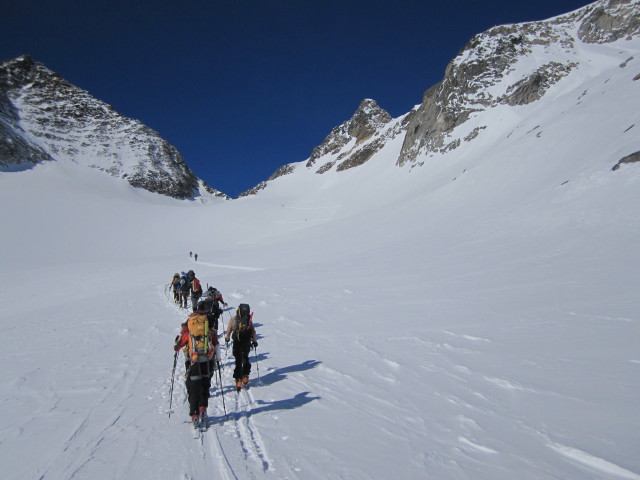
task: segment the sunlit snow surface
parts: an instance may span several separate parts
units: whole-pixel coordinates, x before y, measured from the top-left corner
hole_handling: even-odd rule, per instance
[[[0,173],[0,294],[3,341],[0,392],[0,461],[3,479],[252,479],[640,479],[640,254],[640,163],[610,171],[621,158],[640,149],[640,81],[632,81],[640,71],[639,42],[624,41],[582,52],[588,61],[552,88],[541,101],[522,107],[496,107],[473,118],[450,134],[463,138],[476,127],[486,126],[475,139],[444,155],[424,156],[422,168],[396,168],[401,137],[359,168],[317,175],[300,163],[293,172],[272,182],[258,196],[231,201],[181,202],[132,189],[123,182],[63,160],[24,171]],[[231,378],[233,358],[223,352],[222,388],[213,381],[209,411],[209,431],[197,441],[188,422],[181,357],[177,361],[172,416],[168,416],[174,338],[186,316],[169,298],[166,286],[174,273],[189,269],[222,292],[230,307],[250,303],[260,338],[249,390],[236,395]],[[189,259],[188,251],[199,253],[198,263]]]

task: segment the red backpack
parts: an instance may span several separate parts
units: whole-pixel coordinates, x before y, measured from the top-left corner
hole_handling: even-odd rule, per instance
[[[194,293],[198,294],[202,294],[202,288],[200,282],[197,278],[194,277],[192,283],[192,289]]]

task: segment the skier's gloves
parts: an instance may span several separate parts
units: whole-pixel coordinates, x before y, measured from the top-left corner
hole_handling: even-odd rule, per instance
[[[257,341],[253,341],[252,343],[253,347],[257,347],[258,346],[258,342]]]

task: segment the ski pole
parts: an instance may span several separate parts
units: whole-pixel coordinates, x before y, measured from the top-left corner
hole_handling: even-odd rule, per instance
[[[221,313],[220,318],[222,319],[223,327],[222,331],[225,332],[226,332],[226,329],[224,321],[224,317],[223,313]]]
[[[223,407],[225,415],[225,417],[227,416],[226,407],[224,398],[224,394],[222,382],[221,371],[220,366],[220,362],[216,360],[217,365],[218,367],[218,371],[220,382],[220,390],[223,402]]]
[[[213,376],[215,377],[216,381],[216,386],[217,388],[221,388],[221,386],[218,379],[218,376],[215,375],[215,367],[214,369]],[[215,359],[216,364],[218,363],[217,359],[216,361]]]
[[[254,348],[255,355],[256,365],[258,376],[258,385],[260,382],[259,363],[258,358],[257,350],[257,346],[252,347]]]
[[[175,372],[178,352],[176,351],[174,355],[171,384],[170,393],[170,402],[168,415],[170,416],[172,412],[171,410],[172,402],[172,397],[174,385]]]

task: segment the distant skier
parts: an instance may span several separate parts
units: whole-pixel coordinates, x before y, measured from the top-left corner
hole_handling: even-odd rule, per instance
[[[193,254],[192,255],[192,251],[190,251],[189,254],[190,258],[191,258]]]
[[[211,286],[204,292],[202,297],[202,301],[211,303],[211,311],[214,317],[214,321],[215,329],[218,330],[218,322],[222,312],[220,305],[221,302],[225,308],[228,306],[224,300],[221,293],[214,287]]]
[[[232,353],[235,358],[235,367],[233,376],[236,381],[236,387],[239,392],[243,385],[248,385],[251,368],[251,364],[249,360],[249,354],[252,346],[257,347],[258,345],[256,332],[252,320],[253,315],[248,304],[240,304],[237,309],[235,316],[230,319],[225,336],[225,341],[228,345],[233,334],[233,344]]]
[[[195,261],[197,262],[198,256],[197,252],[196,254],[194,254]]]
[[[173,293],[175,303],[179,303],[180,299],[180,275],[177,273],[175,273],[171,282],[171,289]]]
[[[188,274],[190,283],[190,295],[192,306],[192,311],[196,312],[198,302],[203,293],[201,285],[199,279],[197,279],[193,270],[189,270]]]
[[[188,303],[189,293],[191,288],[191,284],[189,276],[182,271],[180,279],[180,308],[188,308]]]

